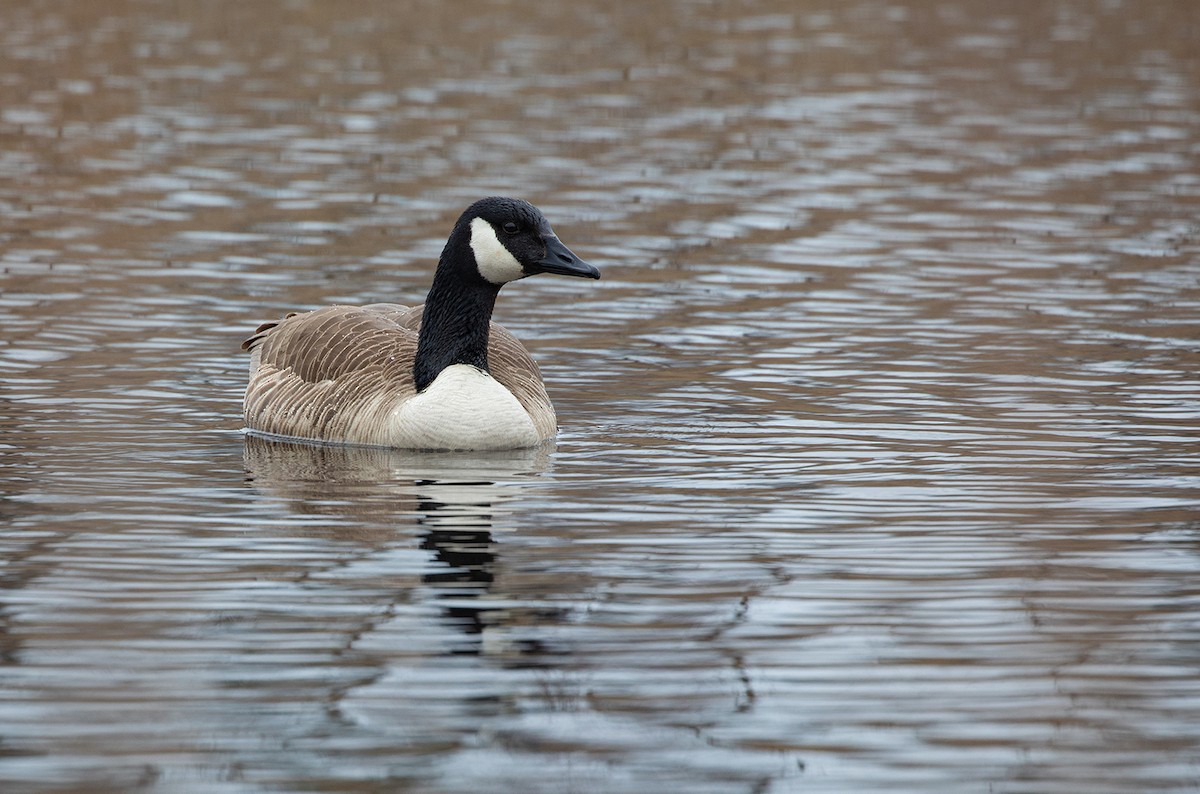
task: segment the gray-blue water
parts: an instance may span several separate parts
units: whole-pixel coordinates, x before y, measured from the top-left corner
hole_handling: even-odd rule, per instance
[[[198,3],[11,0],[0,9],[0,789],[6,792],[756,792],[1088,794],[1200,791],[1200,8],[1192,3],[859,3],[834,8],[792,3]],[[281,445],[244,437],[239,414],[246,362],[237,345],[262,320],[332,302],[420,301],[453,218],[475,197],[520,194],[542,207],[565,242],[605,272],[600,283],[539,277],[504,289],[496,313],[540,361],[562,425],[555,449],[499,455],[435,455]]]

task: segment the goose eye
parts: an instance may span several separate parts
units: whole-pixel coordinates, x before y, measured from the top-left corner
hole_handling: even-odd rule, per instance
[[[519,228],[517,224],[511,221],[504,223],[502,228],[505,233],[509,235],[513,235],[518,234]]]

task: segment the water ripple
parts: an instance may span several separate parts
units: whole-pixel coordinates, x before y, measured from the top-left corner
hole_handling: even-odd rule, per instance
[[[551,791],[1183,791],[1193,788],[1200,696],[1195,680],[1199,269],[1195,14],[1176,5],[1006,9],[973,2],[928,9],[873,5],[809,14],[777,2],[755,11],[689,5],[481,7],[468,19],[427,2],[402,15],[298,3],[283,22],[252,6],[214,10],[16,2],[0,32],[0,513],[0,778],[7,789]],[[545,209],[563,238],[605,272],[599,283],[535,278],[504,290],[496,313],[539,360],[563,425],[554,449],[498,456],[433,455],[278,444],[243,436],[238,411],[246,366],[237,345],[258,322],[329,302],[421,301],[446,232],[466,202],[499,192],[522,192]]]

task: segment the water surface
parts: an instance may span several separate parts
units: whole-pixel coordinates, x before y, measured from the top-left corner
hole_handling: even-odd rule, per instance
[[[1200,790],[1200,12],[1190,3],[861,3],[832,11],[795,3],[489,4],[19,2],[0,11],[0,789],[17,792],[1010,792],[1179,792]],[[435,455],[280,444],[245,437],[238,412],[246,362],[237,345],[262,320],[331,302],[420,301],[453,218],[477,196],[517,193],[541,205],[566,243],[605,272],[600,283],[542,277],[505,288],[496,314],[540,360],[562,427],[553,449],[494,455]]]

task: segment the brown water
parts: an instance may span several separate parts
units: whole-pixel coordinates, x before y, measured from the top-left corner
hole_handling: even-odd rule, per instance
[[[701,3],[195,3],[8,0],[0,9],[0,784],[4,792],[1063,792],[1200,791],[1200,4],[1183,2]],[[600,283],[542,277],[505,289],[497,313],[541,361],[563,427],[555,450],[494,456],[428,455],[277,445],[243,437],[238,413],[246,363],[237,343],[261,320],[331,302],[420,301],[452,220],[474,197],[517,193],[542,206],[565,242],[604,270]]]

